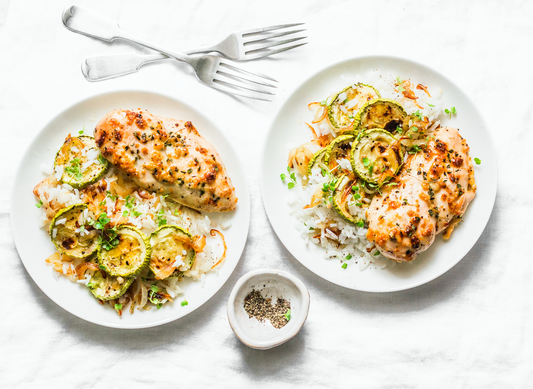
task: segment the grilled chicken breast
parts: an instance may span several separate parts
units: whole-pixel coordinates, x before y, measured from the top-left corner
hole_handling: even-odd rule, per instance
[[[444,237],[447,239],[475,196],[476,187],[472,164],[467,143],[460,135],[457,129],[444,127],[435,131],[432,138],[425,149],[410,157],[402,169],[396,180],[397,185],[387,186],[381,195],[374,197],[367,213],[369,228],[367,235],[369,241],[374,242],[383,255],[397,261],[410,261],[432,244],[436,235],[446,230]]]
[[[200,135],[190,121],[185,121],[155,116],[144,110],[124,110],[118,109],[110,112],[98,123],[94,131],[95,140],[104,157],[127,175],[138,185],[147,190],[162,195],[168,195],[170,199],[193,209],[210,212],[221,212],[235,210],[237,201],[234,188],[219,155],[213,146]]]

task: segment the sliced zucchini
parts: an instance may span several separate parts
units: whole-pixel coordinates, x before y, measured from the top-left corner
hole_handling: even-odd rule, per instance
[[[401,127],[403,132],[407,131],[408,121],[408,116],[405,110],[398,102],[390,99],[379,98],[366,103],[360,110],[356,116],[354,123],[354,129],[357,134],[363,130],[367,130],[376,128],[383,129],[391,133],[395,133],[398,127]]]
[[[121,278],[122,283],[119,282],[119,278],[108,274],[104,277],[101,271],[96,271],[91,278],[89,284],[87,285],[93,295],[98,299],[104,301],[116,299],[122,296],[127,290],[135,279],[135,277]]]
[[[357,113],[363,105],[369,101],[379,98],[380,96],[379,92],[371,86],[360,83],[348,86],[336,95],[328,107],[328,118],[330,125],[338,131],[336,132],[352,131],[354,119]]]
[[[338,164],[337,163],[337,159],[345,159],[350,160],[351,148],[350,142],[352,142],[356,139],[354,135],[341,135],[334,139],[326,149],[324,157],[324,161],[330,171],[334,172],[334,174],[339,175],[343,171],[340,169],[336,169]]]
[[[134,227],[126,225],[121,225],[116,229],[118,244],[109,250],[105,249],[102,244],[98,250],[98,262],[105,272],[113,276],[130,277],[139,274],[144,267],[148,265],[151,253],[151,246],[148,238],[140,231]]]
[[[62,167],[63,171],[60,181],[73,187],[74,188],[81,189],[98,181],[106,172],[110,163],[101,155],[93,137],[87,136],[72,137],[69,135],[66,139],[63,145],[56,155],[54,167]]]
[[[320,164],[323,163],[323,159],[327,148],[323,148],[315,153],[311,159],[310,159],[307,170],[307,175],[310,176],[312,175],[312,170],[316,164]]]
[[[354,172],[367,182],[373,184],[380,185],[396,175],[399,170],[403,160],[403,153],[397,139],[387,131],[383,129],[373,129],[363,134],[358,142],[353,144],[352,149],[352,165]]]
[[[92,226],[89,225],[82,215],[87,208],[87,204],[76,204],[62,209],[55,215],[50,226],[49,233],[52,241],[59,252],[77,258],[86,258],[95,252],[98,247],[98,240],[99,236]]]
[[[333,197],[333,207],[341,217],[349,222],[356,224],[362,220],[360,217],[352,215],[350,212],[348,205],[349,202],[354,200],[352,189],[352,185],[356,182],[352,180],[347,176],[345,175],[340,178],[335,187],[335,191]]]
[[[189,270],[193,265],[195,258],[195,251],[191,246],[192,238],[191,234],[185,229],[176,225],[166,225],[157,229],[151,234],[150,239],[152,250],[149,267],[154,274],[156,279],[162,279],[179,276],[183,272]],[[176,268],[175,261],[183,261],[183,264]]]

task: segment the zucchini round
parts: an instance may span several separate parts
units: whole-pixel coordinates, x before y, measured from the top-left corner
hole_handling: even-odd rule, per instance
[[[324,157],[324,161],[330,171],[334,171],[337,166],[337,159],[350,159],[350,154],[351,147],[350,142],[352,142],[356,139],[354,135],[341,135],[334,139],[326,149]],[[340,175],[338,171],[336,175]]]
[[[310,160],[307,169],[307,175],[310,177],[312,174],[312,170],[316,164],[319,164],[323,162],[323,159],[326,151],[326,147],[316,152]]]
[[[98,240],[99,236],[93,228],[87,224],[82,215],[87,208],[87,204],[77,204],[61,209],[54,217],[51,222],[49,232],[52,241],[60,253],[77,258],[86,258],[95,252],[98,247]],[[87,235],[78,230],[82,228],[90,231]]]
[[[379,98],[380,96],[379,92],[371,86],[360,83],[353,85],[351,85],[339,92],[332,100],[328,107],[328,120],[332,127],[336,129],[338,132],[343,130],[352,131],[354,119],[356,114],[363,105],[369,101]]]
[[[69,135],[56,155],[54,163],[54,167],[61,166],[63,171],[60,181],[73,187],[73,188],[82,189],[89,185],[98,181],[106,172],[110,163],[101,155],[93,137],[87,136],[72,137]],[[85,166],[89,161],[94,161],[91,165]]]
[[[148,238],[140,231],[134,227],[126,225],[121,225],[116,230],[118,243],[117,246],[107,250],[101,244],[98,250],[98,261],[100,266],[107,273],[113,276],[128,277],[134,276],[140,273],[143,268],[148,265],[151,253],[151,246]]]
[[[398,127],[401,127],[403,132],[407,131],[408,121],[408,115],[402,106],[394,100],[382,98],[379,98],[366,103],[360,110],[356,116],[354,123],[354,131],[357,133],[364,130],[375,129],[373,128],[383,129],[391,133],[395,133]]]
[[[351,180],[348,176],[345,175],[340,178],[335,187],[335,191],[333,197],[333,207],[338,214],[344,219],[351,223],[356,224],[363,220],[359,217],[351,214],[348,207],[348,203],[353,200],[352,187],[355,181]]]
[[[185,229],[176,225],[166,225],[159,228],[152,233],[150,237],[150,242],[152,249],[150,261],[149,265],[150,269],[154,274],[156,279],[162,279],[179,276],[183,272],[189,270],[193,265],[195,258],[195,250],[188,244],[192,239],[191,234]],[[177,268],[174,263],[179,260],[185,263]]]
[[[380,185],[396,175],[400,168],[403,160],[403,153],[397,139],[384,129],[374,129],[363,134],[358,142],[353,144],[352,149],[352,165],[354,172],[364,180],[369,183]]]
[[[119,282],[117,277],[112,276],[108,274],[104,277],[101,271],[96,271],[91,278],[89,283],[87,286],[93,295],[98,299],[104,301],[116,299],[122,296],[127,290],[135,279],[135,277],[123,278],[122,283]]]

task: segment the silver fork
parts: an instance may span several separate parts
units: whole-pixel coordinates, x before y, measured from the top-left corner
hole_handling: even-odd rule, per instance
[[[182,51],[188,55],[212,52],[217,52],[232,60],[243,61],[252,60],[276,54],[305,45],[308,42],[300,42],[307,37],[298,36],[286,40],[287,36],[303,32],[306,29],[295,29],[287,31],[278,31],[305,24],[303,23],[296,23],[245,30],[233,33],[216,45]],[[125,52],[114,54],[95,56],[86,58],[82,65],[82,72],[89,81],[100,81],[137,72],[145,64],[162,61],[170,57],[159,53],[142,55],[135,52]]]
[[[207,55],[196,57],[192,57],[180,52],[171,50],[136,37],[123,31],[116,22],[84,8],[77,6],[71,6],[63,11],[62,18],[65,27],[72,31],[108,42],[118,39],[127,40],[157,51],[177,60],[187,63],[193,68],[198,79],[205,84],[213,88],[227,93],[259,100],[272,101],[268,98],[274,95],[272,89],[277,87],[266,80],[277,82],[277,81],[263,74],[256,74],[236,66],[232,62],[217,56]]]

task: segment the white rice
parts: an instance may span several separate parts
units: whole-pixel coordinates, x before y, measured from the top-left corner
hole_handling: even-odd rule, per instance
[[[323,177],[319,167],[315,167],[306,186],[296,185],[294,189],[290,190],[288,200],[295,227],[300,233],[306,244],[310,242],[324,248],[324,258],[332,258],[339,259],[348,264],[356,263],[360,270],[365,270],[371,263],[377,268],[384,269],[387,265],[387,261],[366,237],[367,229],[348,222],[341,218],[335,210],[321,202],[321,204],[307,209],[302,208],[310,204],[316,191],[321,189],[330,179],[327,175]],[[396,92],[398,75],[403,80],[403,75],[381,74],[376,70],[362,75],[354,80],[374,87],[380,92],[381,97],[396,100],[404,107],[408,114],[414,113],[418,111],[430,121],[436,121],[428,130],[433,131],[439,124],[438,118],[442,115],[445,107],[441,97],[443,91],[437,86],[426,86],[431,94],[431,98],[422,90],[415,88],[420,81],[410,79],[411,87],[418,99],[416,100],[422,108],[417,107],[413,100],[404,97],[401,92]],[[318,123],[312,125],[318,135],[335,134],[326,119]],[[355,202],[348,205],[350,212],[354,215],[366,220],[366,207],[355,206]],[[352,170],[351,164],[346,160],[337,160],[343,169]],[[355,106],[355,99],[341,106],[341,110],[345,111]],[[300,183],[302,178],[294,168],[290,172],[296,174]],[[339,95],[340,102],[346,99],[346,93]],[[355,81],[351,79],[346,81],[346,86]],[[339,235],[335,234],[331,228],[340,231]],[[369,199],[364,198],[365,204],[371,203]]]
[[[218,267],[211,269],[218,261],[221,255],[222,247],[219,237],[214,238],[210,236],[210,230],[218,227],[208,216],[179,205],[162,196],[155,196],[149,199],[145,199],[136,191],[130,195],[128,203],[132,205],[132,209],[125,207],[125,199],[120,197],[111,199],[108,195],[105,199],[105,210],[112,219],[122,217],[124,210],[128,211],[127,221],[149,236],[159,225],[168,224],[178,225],[186,229],[193,235],[203,235],[207,237],[203,253],[197,253],[192,268],[184,272],[184,276],[197,280],[204,279],[207,272],[218,272]],[[38,196],[42,203],[41,227],[48,228],[51,218],[57,210],[74,204],[83,203],[84,194],[68,185],[57,183],[55,184],[43,184],[37,189]],[[61,273],[68,276],[71,281],[87,285],[93,272],[87,271],[85,279],[79,280],[75,276],[75,267],[83,261],[75,259],[72,263],[62,262],[61,267]],[[158,283],[173,298],[184,292],[178,285],[178,278],[171,278]],[[103,179],[107,187],[107,191],[111,189],[111,183],[117,180],[118,169],[111,167]],[[86,221],[95,221],[98,215],[87,209],[79,216],[82,224]],[[175,266],[182,271],[186,270],[182,256],[177,256]],[[61,167],[56,167],[54,175],[56,179],[62,175]],[[78,227],[76,231],[82,235],[90,233]],[[67,220],[63,218],[55,222],[58,224],[64,224]],[[52,237],[57,237],[57,230],[55,227],[52,231]],[[118,207],[119,201],[122,207],[119,211]],[[149,283],[144,282],[145,286],[150,287]],[[139,190],[144,195],[148,194],[144,191]],[[232,224],[226,222],[226,228]],[[138,217],[133,213],[138,211]],[[182,254],[187,255],[185,249]]]

